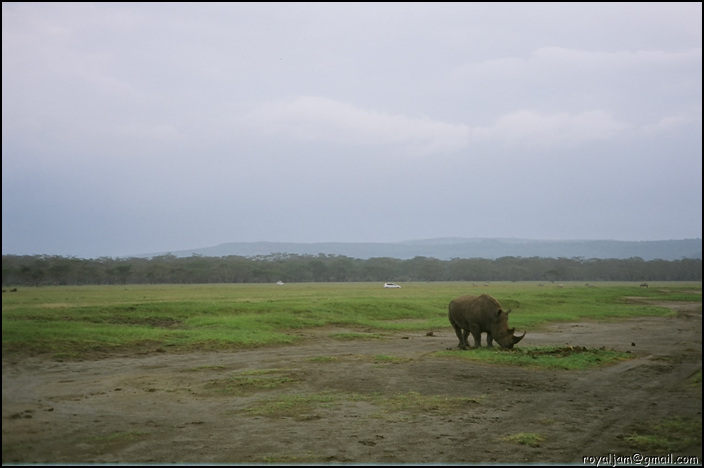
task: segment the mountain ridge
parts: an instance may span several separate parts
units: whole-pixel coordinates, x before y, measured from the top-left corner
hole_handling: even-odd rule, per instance
[[[702,259],[702,238],[674,240],[645,241],[585,240],[544,240],[509,238],[432,238],[394,242],[328,242],[306,243],[261,241],[255,242],[230,242],[209,247],[157,253],[134,255],[138,257],[153,257],[165,255],[180,257],[199,256],[216,257],[235,256],[250,257],[277,254],[306,255],[336,255],[362,259],[381,257],[408,259],[416,257],[429,257],[444,260],[455,258],[478,258],[495,259],[503,257],[527,257],[603,259],[608,258],[622,259],[639,258],[646,260],[679,260],[685,258]]]

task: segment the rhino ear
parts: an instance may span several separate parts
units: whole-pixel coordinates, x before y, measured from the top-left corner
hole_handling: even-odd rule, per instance
[[[509,309],[506,313],[506,315],[510,314],[512,310],[513,309]]]

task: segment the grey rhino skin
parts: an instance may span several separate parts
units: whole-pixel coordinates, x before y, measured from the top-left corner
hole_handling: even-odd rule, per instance
[[[481,333],[487,333],[487,346],[492,348],[494,339],[501,347],[510,349],[524,337],[525,333],[521,336],[514,336],[515,328],[508,328],[508,316],[511,310],[504,312],[499,302],[493,297],[484,293],[480,296],[470,295],[463,295],[452,300],[449,305],[449,320],[454,329],[459,340],[459,349],[467,349],[469,345],[467,339],[471,332],[474,340],[475,348],[481,347]]]

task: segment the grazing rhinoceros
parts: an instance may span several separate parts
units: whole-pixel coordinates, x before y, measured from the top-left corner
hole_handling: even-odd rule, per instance
[[[473,335],[475,348],[481,347],[481,332],[487,332],[487,346],[491,348],[493,339],[502,347],[511,349],[516,344],[525,336],[525,331],[522,336],[514,336],[515,328],[508,328],[508,316],[511,311],[505,312],[498,301],[493,297],[485,294],[479,296],[469,295],[460,296],[449,303],[449,320],[454,329],[459,340],[458,348],[465,349],[469,347],[467,340],[469,333]]]

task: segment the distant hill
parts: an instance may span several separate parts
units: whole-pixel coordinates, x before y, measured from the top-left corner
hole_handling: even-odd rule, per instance
[[[448,260],[454,258],[477,258],[494,259],[504,257],[523,257],[605,259],[603,258],[625,259],[637,257],[647,260],[679,260],[685,258],[702,259],[702,239],[647,241],[581,240],[566,240],[560,241],[544,240],[482,238],[438,238],[390,243],[291,243],[269,242],[238,242],[221,244],[216,246],[187,250],[136,255],[136,257],[152,257],[170,254],[178,257],[203,256],[213,257],[236,256],[250,257],[278,253],[305,255],[327,254],[363,259],[386,257],[401,259],[409,259],[420,256]]]

